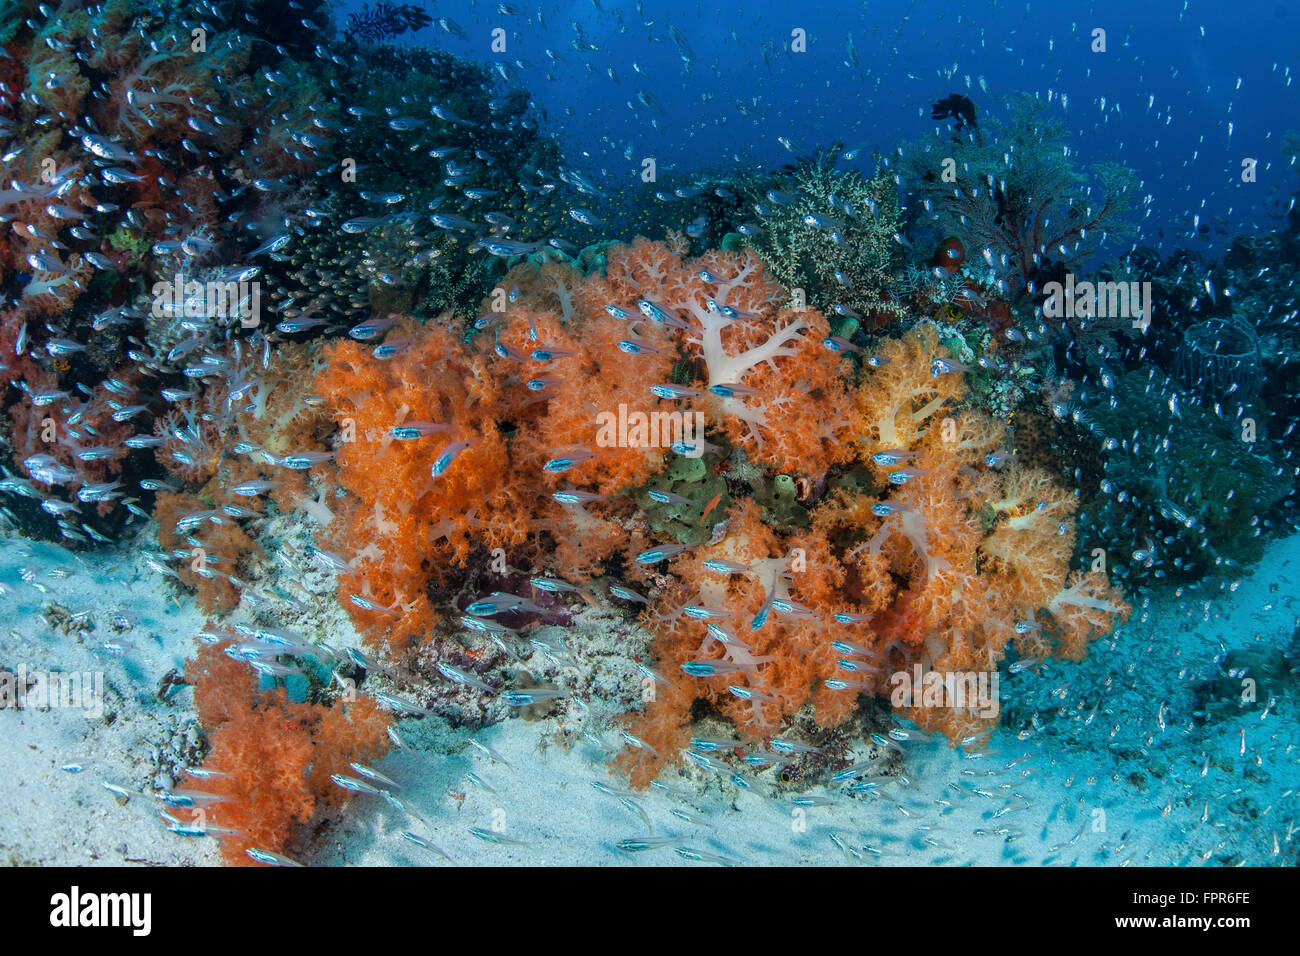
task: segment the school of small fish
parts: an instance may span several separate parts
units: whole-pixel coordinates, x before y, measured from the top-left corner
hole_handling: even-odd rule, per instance
[[[631,128],[715,141],[719,158],[741,167],[740,125],[760,126],[791,162],[813,155],[813,144],[761,86],[729,103],[712,81],[741,50],[740,24],[718,45],[638,0],[627,9],[596,0],[561,27],[567,7],[474,0],[460,22],[438,10],[399,28],[374,11],[353,22],[388,40],[407,28],[435,49],[502,27],[502,48],[481,66],[423,47],[385,47],[423,80],[377,87],[373,49],[328,26],[329,5],[303,0],[265,6],[196,0],[179,11],[142,0],[96,4],[12,3],[0,34],[0,374],[6,382],[0,513],[19,582],[0,582],[5,604],[85,604],[69,581],[103,559],[142,572],[137,586],[188,601],[181,571],[223,584],[240,610],[196,633],[274,687],[310,684],[312,660],[344,691],[368,694],[392,715],[393,770],[358,762],[329,778],[363,809],[376,797],[402,821],[395,835],[434,862],[477,862],[445,848],[441,815],[418,797],[421,753],[402,726],[442,716],[431,700],[471,694],[516,715],[605,714],[587,643],[560,635],[579,612],[684,614],[729,648],[745,645],[716,622],[729,612],[702,602],[671,610],[623,581],[588,587],[532,571],[510,590],[439,596],[441,611],[512,659],[545,662],[546,680],[495,681],[444,660],[415,676],[391,659],[271,621],[320,614],[328,581],[353,572],[358,556],[269,535],[270,500],[290,481],[332,467],[338,452],[228,441],[217,424],[230,415],[266,416],[285,353],[318,339],[349,338],[385,361],[411,346],[393,334],[395,302],[428,301],[428,314],[463,313],[511,259],[556,252],[578,260],[598,240],[669,228],[696,242],[764,238],[782,217],[798,216],[797,236],[848,251],[850,231],[879,218],[874,200],[816,202],[795,184],[750,196],[736,176],[691,175],[688,162],[663,159],[648,179],[641,145],[599,126],[565,132],[562,153],[525,89],[576,71],[608,81]],[[1169,487],[1136,536],[1146,543],[1125,557],[1144,612],[1106,640],[1114,654],[1076,666],[1019,660],[1003,671],[1023,731],[971,736],[958,751],[898,720],[868,733],[831,772],[820,763],[831,747],[794,731],[754,741],[693,736],[682,778],[632,792],[604,769],[611,754],[651,744],[598,718],[571,741],[591,768],[582,796],[621,816],[627,833],[599,838],[605,863],[676,854],[676,861],[730,866],[795,861],[831,846],[841,863],[984,861],[1019,863],[1149,864],[1172,839],[1184,864],[1295,863],[1297,768],[1293,683],[1272,673],[1261,711],[1210,720],[1207,699],[1220,675],[1190,661],[1170,688],[1139,674],[1147,655],[1170,652],[1149,621],[1212,629],[1245,561],[1220,553],[1194,493]],[[1165,450],[1202,405],[1175,376],[1141,378],[1087,316],[1077,329],[1076,378],[1049,406],[1048,423],[1129,462]],[[1017,260],[991,237],[962,264],[932,266],[901,225],[888,252],[924,263],[916,287],[949,289],[948,315],[1042,289],[1049,259],[1083,251],[1088,230]],[[802,51],[871,91],[908,70],[893,33],[888,62],[871,63],[866,18],[831,32],[777,29],[746,55],[768,84],[797,81],[788,59]],[[529,816],[518,795],[536,754],[503,756],[480,733],[468,737],[452,799],[505,806],[512,818]],[[220,839],[234,832],[180,815],[224,800],[202,789],[219,771],[193,764],[177,787],[148,790],[107,777],[98,783],[118,801],[144,805],[176,837]],[[874,370],[890,362],[873,350],[866,293],[844,268],[828,261],[827,313],[838,321],[818,346]],[[861,164],[902,185],[909,157],[858,121],[821,157],[835,168]],[[483,853],[541,862],[550,836],[542,818],[504,828],[484,819],[457,828]],[[452,440],[445,422],[396,420],[384,440],[429,447],[428,476],[447,482],[475,440]],[[638,328],[688,329],[673,310],[648,297],[604,307],[629,329],[611,348],[643,359],[660,351]],[[772,699],[733,676],[765,661],[691,660],[672,675],[637,657],[635,684],[721,677],[734,697],[760,705]],[[867,617],[843,610],[825,639],[843,658],[832,688],[855,692],[873,656],[854,636]],[[1255,459],[1278,486],[1268,529],[1285,526],[1296,480],[1293,420],[1275,427],[1276,456]],[[974,355],[933,359],[929,375],[979,378],[1008,393],[1034,370]],[[544,369],[573,353],[534,334],[527,353],[498,342],[497,356],[543,367],[520,385],[543,396],[559,382]],[[1125,385],[1168,415],[1145,432],[1112,432],[1106,415]],[[120,668],[151,656],[123,609],[113,633],[82,638]],[[242,570],[212,555],[207,535],[234,529],[261,543],[262,565]],[[730,379],[704,388],[668,381],[650,388],[662,400],[750,398],[754,387]],[[988,94],[986,77],[952,62],[925,79],[926,103],[952,88]],[[891,486],[914,488],[928,473],[905,446],[874,453]],[[1001,347],[1032,346],[1049,334],[1042,307],[996,326]],[[172,517],[173,548],[159,543],[155,504],[190,487],[207,504]],[[1187,308],[1226,313],[1237,288],[1210,269]],[[59,542],[80,569],[54,576],[21,536]],[[1085,453],[1068,461],[1122,505],[1130,491]],[[773,575],[760,616],[810,617]],[[1232,367],[1215,414],[1267,389]],[[588,446],[554,447],[542,471],[561,475],[597,456]],[[981,45],[1019,42],[979,26],[972,4],[947,16]],[[1100,126],[1133,111],[1134,89],[1095,101]],[[660,541],[629,558],[649,570],[693,546]],[[735,814],[749,827],[792,834],[778,849],[736,837]],[[569,38],[531,60],[514,54],[528,33]],[[575,510],[611,497],[568,487],[549,496]],[[680,127],[665,103],[678,85],[698,91]],[[1141,96],[1157,135],[1181,107]],[[716,557],[703,563],[716,576],[758,576],[753,566]],[[241,478],[218,495],[213,462],[239,462]],[[1045,104],[1071,109],[1057,76],[1042,76]],[[1271,774],[1283,783],[1262,807],[1246,786]],[[265,866],[301,865],[281,852],[253,847],[247,856]],[[654,60],[621,56],[623,37],[643,36]],[[396,609],[356,592],[344,600],[382,618]],[[395,168],[414,179],[406,190],[367,186]],[[872,505],[873,515],[907,521],[908,507],[890,499]],[[1210,231],[1190,208],[1176,225],[1181,237]],[[951,94],[946,115],[969,133],[962,94]],[[1163,275],[1187,284],[1202,266],[1184,259]],[[756,316],[709,300],[723,325]],[[674,491],[650,489],[648,498],[664,506],[692,504]],[[702,439],[672,446],[681,456],[720,451]],[[917,774],[952,773],[936,799]],[[1250,265],[1254,280],[1271,283],[1284,266]],[[93,763],[72,753],[59,768],[75,777]],[[4,628],[18,648],[28,623],[11,619]],[[1009,464],[1010,448],[987,454],[989,470]],[[1271,74],[1289,90],[1292,67],[1275,63]],[[1136,821],[1132,829],[1106,828],[1106,813]],[[305,383],[293,407],[320,405]],[[495,311],[469,323],[492,335]],[[1086,42],[1086,26],[1071,23],[1068,42]],[[1238,644],[1219,634],[1219,648],[1216,665]],[[1009,201],[990,175],[982,194]],[[1013,624],[1021,636],[1039,630],[1033,617]],[[1283,592],[1269,622],[1296,602]],[[89,606],[58,625],[75,631]],[[329,510],[325,491],[302,508]],[[983,821],[958,833],[951,819]],[[1210,356],[1233,330],[1217,330]],[[1179,614],[1151,609],[1167,597]]]

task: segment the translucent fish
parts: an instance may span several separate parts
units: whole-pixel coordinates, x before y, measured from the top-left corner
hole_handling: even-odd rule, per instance
[[[645,565],[654,564],[672,557],[691,549],[691,545],[661,545],[639,553],[635,559],[636,563]]]
[[[544,463],[543,470],[549,473],[561,473],[596,457],[594,452],[585,448],[571,448]]]
[[[435,461],[431,469],[432,476],[436,478],[444,474],[461,452],[472,445],[475,440],[456,441],[445,447]]]

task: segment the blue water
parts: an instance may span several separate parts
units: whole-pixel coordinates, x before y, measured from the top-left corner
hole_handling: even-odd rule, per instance
[[[981,111],[998,111],[1002,100],[1017,92],[1065,94],[1072,144],[1084,163],[1120,160],[1140,174],[1149,203],[1139,242],[1168,252],[1185,245],[1212,254],[1223,251],[1226,236],[1272,225],[1296,186],[1280,146],[1287,127],[1300,124],[1296,80],[1300,9],[1281,3],[1164,2],[1002,3],[841,2],[716,4],[664,2],[636,5],[624,3],[517,4],[519,15],[502,16],[491,3],[447,0],[429,8],[465,29],[463,40],[435,24],[406,38],[489,64],[498,59],[527,63],[517,76],[548,117],[543,129],[558,138],[568,159],[634,189],[642,158],[653,155],[662,168],[770,167],[794,160],[779,136],[804,149],[836,142],[867,146],[858,162],[870,172],[872,151],[887,153],[933,128],[928,105],[953,91],[970,95]],[[679,30],[696,59],[687,72],[667,29]],[[1242,183],[1242,160],[1258,159],[1257,182]],[[806,31],[807,53],[788,52],[794,29]],[[506,30],[506,53],[493,53],[491,33]],[[1093,29],[1105,29],[1106,52],[1092,52]],[[641,106],[636,91],[651,93],[663,110]],[[597,49],[574,50],[579,35]],[[360,4],[340,5],[339,22]],[[1194,217],[1212,229],[1198,238]],[[859,62],[849,63],[849,37]]]

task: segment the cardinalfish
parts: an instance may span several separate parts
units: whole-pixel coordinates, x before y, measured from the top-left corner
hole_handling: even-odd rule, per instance
[[[550,362],[560,358],[571,357],[578,353],[572,350],[553,346],[544,346],[533,351],[530,356],[533,361],[540,362]]]
[[[349,330],[349,336],[358,341],[368,341],[377,337],[396,323],[396,319],[391,317],[386,319],[373,319],[355,326]]]
[[[834,618],[837,622],[845,624],[860,623],[866,622],[871,619],[871,615],[848,612],[838,612],[834,614]]]
[[[722,451],[721,447],[703,440],[698,439],[691,441],[679,441],[670,443],[670,450],[684,457],[701,457],[708,452],[716,454]],[[721,494],[717,498],[720,500]]]
[[[822,345],[828,350],[834,352],[860,352],[860,348],[846,339],[836,336],[830,336],[822,339]]]
[[[544,612],[542,608],[526,598],[512,594],[500,592],[494,592],[486,598],[480,599],[466,606],[465,610],[468,615],[479,617],[490,617],[499,614],[519,610],[525,610],[535,612]]]
[[[710,312],[714,312],[732,321],[753,320],[761,317],[760,313],[737,309],[718,302],[712,299],[707,299],[706,305]]]
[[[781,614],[797,617],[806,618],[813,617],[815,613],[812,609],[786,598],[773,597],[770,601],[771,608]]]
[[[930,370],[931,378],[937,378],[945,374],[956,372],[970,372],[973,367],[954,360],[948,359],[937,358],[931,362]]]
[[[411,345],[412,339],[403,339],[398,341],[391,341],[375,347],[372,352],[373,357],[379,360],[384,360],[391,359],[407,349]]]
[[[367,612],[380,613],[396,618],[401,618],[401,613],[392,608],[387,607],[369,598],[359,594],[349,594],[349,600],[357,607]]]
[[[432,477],[437,478],[444,474],[460,453],[475,443],[478,439],[470,439],[451,443],[442,452],[435,461],[431,469]]]
[[[638,554],[635,560],[637,564],[647,565],[659,563],[691,549],[692,545],[682,545],[660,545]]]
[[[501,358],[513,361],[523,362],[527,361],[527,357],[504,343],[498,342],[493,345],[494,352]]]
[[[469,614],[461,614],[458,619],[461,624],[469,629],[484,633],[491,634],[516,633],[510,628],[497,622]]]
[[[771,695],[755,689],[741,685],[729,685],[728,690],[732,695],[743,700],[754,702],[771,703],[773,704],[778,703],[778,699]]]
[[[279,486],[279,482],[258,479],[246,481],[230,489],[232,493],[246,497],[254,497],[262,494],[274,488]]]
[[[644,597],[636,592],[624,586],[616,584],[610,584],[608,589],[611,594],[620,599],[642,604],[648,604],[648,600]]]
[[[822,752],[820,748],[794,741],[777,738],[770,741],[770,745],[772,749],[787,755],[799,755],[818,754]]]
[[[587,448],[578,447],[564,450],[544,464],[543,470],[548,473],[561,473],[595,458],[596,453]]]
[[[671,384],[658,384],[649,387],[650,392],[658,397],[670,400],[676,400],[701,397],[702,392],[697,389]]]
[[[533,845],[527,841],[508,837],[494,831],[487,830],[477,827],[470,827],[467,831],[477,838],[493,844],[524,847]]]
[[[694,503],[690,499],[675,493],[663,491],[658,489],[652,489],[647,491],[647,496],[658,503],[665,504],[691,505]]]
[[[710,636],[725,646],[734,646],[743,648],[748,652],[748,646],[741,642],[736,637],[716,623],[709,621],[706,624],[706,630]]]
[[[682,613],[693,619],[707,621],[721,619],[725,618],[729,616],[729,612],[697,605],[689,605],[683,608]]]
[[[380,795],[382,792],[380,788],[360,779],[339,773],[331,775],[330,780],[341,788],[354,792],[375,795]]]
[[[681,669],[690,676],[699,677],[707,677],[727,675],[751,669],[750,665],[720,660],[711,661],[689,661],[681,665]]]
[[[284,467],[295,470],[304,470],[331,460],[336,456],[334,452],[312,452],[293,453],[283,458],[278,459],[278,463]]]
[[[884,518],[897,514],[915,513],[916,509],[910,506],[896,502],[890,501],[883,501],[872,505],[871,510],[875,516]]]
[[[837,661],[837,665],[840,669],[851,672],[861,672],[882,673],[881,668],[864,664],[860,662],[848,659],[842,658]]]
[[[770,616],[775,598],[775,588],[768,594],[763,604],[751,622],[751,632],[755,632],[762,628]]]
[[[276,330],[286,335],[291,335],[327,326],[329,323],[325,320],[313,318],[303,318],[301,319],[289,319],[280,322],[275,326]]]
[[[849,655],[868,656],[875,656],[876,652],[864,645],[853,642],[841,640],[834,640],[829,644],[837,653]]]
[[[414,440],[432,434],[450,431],[452,426],[448,424],[441,424],[424,421],[417,421],[391,427],[389,433],[395,439],[405,441]]]
[[[338,573],[349,573],[355,570],[350,561],[341,555],[322,549],[313,547],[309,549],[309,555],[330,569]]]
[[[515,707],[524,707],[567,696],[567,692],[559,689],[543,688],[531,688],[524,690],[514,690],[508,691],[501,695],[501,699],[508,705]]]
[[[537,576],[529,579],[529,584],[536,589],[549,593],[582,593],[582,588],[559,579]]]
[[[916,453],[903,449],[887,449],[873,454],[872,459],[876,464],[882,467],[891,467],[909,459],[916,457]]]
[[[890,473],[888,476],[889,483],[896,485],[901,485],[915,478],[923,476],[930,473],[931,469],[905,468]]]
[[[859,692],[872,693],[874,689],[873,685],[869,683],[861,681],[854,681],[837,678],[826,678],[823,683],[826,688],[830,690],[851,690]]]
[[[759,394],[756,390],[743,385],[733,384],[721,384],[708,387],[708,391],[720,397],[724,398],[745,397]]]
[[[703,566],[708,570],[720,575],[726,575],[754,573],[750,565],[719,558],[712,558],[704,561]]]
[[[453,665],[440,661],[436,666],[439,672],[445,677],[454,682],[469,686],[486,693],[495,695],[497,690],[466,671]]]
[[[628,354],[634,355],[645,354],[662,354],[663,350],[637,339],[624,339],[617,342],[618,349]]]
[[[646,677],[657,683],[661,683],[676,688],[676,684],[658,671],[650,667],[639,661],[634,661],[636,668]]]
[[[668,313],[665,309],[648,299],[637,299],[637,306],[644,316],[658,324],[677,329],[686,329],[690,327],[685,322],[675,315]]]
[[[553,500],[566,505],[577,505],[582,506],[604,500],[606,496],[599,494],[573,489],[566,489],[551,493]]]

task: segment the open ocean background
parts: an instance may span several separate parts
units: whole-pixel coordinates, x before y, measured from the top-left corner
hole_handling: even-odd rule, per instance
[[[907,0],[720,5],[697,2],[515,4],[517,15],[502,15],[491,2],[444,1],[428,6],[434,18],[448,17],[467,34],[457,37],[436,23],[401,40],[438,47],[479,62],[523,60],[517,79],[547,116],[543,130],[557,137],[567,159],[606,180],[636,188],[641,158],[653,155],[662,171],[727,170],[778,166],[797,158],[779,139],[803,151],[837,142],[866,146],[857,162],[870,175],[873,150],[887,154],[931,129],[930,104],[954,91],[969,95],[981,112],[1001,112],[1001,100],[1017,92],[1065,94],[1064,116],[1082,164],[1120,160],[1141,175],[1149,205],[1138,242],[1168,253],[1181,246],[1221,255],[1229,236],[1277,225],[1294,180],[1281,152],[1282,135],[1298,118],[1295,89],[1300,8],[1279,2],[1095,2],[1091,3],[981,2],[936,5]],[[695,57],[688,72],[667,27],[678,29]],[[1241,182],[1242,159],[1258,159],[1258,182]],[[789,53],[792,30],[806,30],[807,53]],[[493,53],[491,30],[506,30],[506,53]],[[1092,53],[1093,29],[1106,30],[1106,53]],[[339,23],[361,4],[344,2],[336,9]],[[637,91],[649,92],[662,109],[641,105]]]

